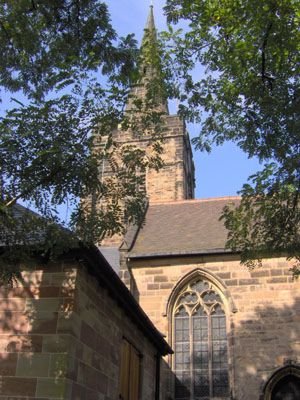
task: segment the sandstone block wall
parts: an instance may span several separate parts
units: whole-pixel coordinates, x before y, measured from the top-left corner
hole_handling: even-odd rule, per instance
[[[194,168],[192,158],[192,153],[188,135],[185,129],[184,123],[176,116],[166,116],[166,131],[164,135],[164,143],[163,141],[164,152],[162,157],[165,165],[157,172],[153,170],[148,171],[146,178],[146,191],[150,202],[161,201],[171,201],[189,199],[194,198]]]
[[[48,266],[47,270],[42,266],[37,266],[34,270],[22,272],[23,282],[12,288],[0,287],[0,294],[1,298],[0,307],[0,399],[20,400],[25,399],[41,399],[46,400],[70,398],[72,387],[72,382],[68,375],[69,354],[72,347],[72,336],[66,328],[71,322],[70,308],[74,291],[76,276],[76,267],[68,263],[58,263]]]
[[[142,354],[142,366],[143,372],[141,390],[141,399],[149,400],[154,398],[155,380],[155,350],[107,292],[105,288],[99,286],[95,278],[83,271],[81,266],[73,262],[63,262],[46,266],[37,266],[34,270],[23,272],[23,283],[13,288],[0,288],[0,399],[13,400],[50,400],[67,399],[78,400],[114,400],[118,398],[120,353],[122,340],[125,336]]]
[[[98,398],[110,400],[118,399],[119,393],[120,360],[122,340],[126,338],[142,355],[142,365],[141,400],[154,400],[155,383],[155,349],[141,333],[124,312],[109,295],[105,289],[96,284],[95,279],[82,270],[78,274],[76,286],[76,294],[73,312],[76,323],[74,354],[77,369],[76,380],[72,399],[77,400],[84,398],[85,391],[89,391],[92,400]]]
[[[194,167],[192,157],[192,152],[188,134],[183,121],[177,115],[167,115],[163,118],[162,127],[163,131],[162,135],[163,139],[162,144],[164,150],[162,156],[165,165],[157,172],[149,169],[146,173],[146,188],[147,196],[150,201],[169,201],[189,199],[194,197]],[[130,130],[124,131],[117,129],[112,132],[113,139],[119,146],[128,145],[143,149],[149,149],[146,153],[150,154],[151,145],[151,140],[147,134],[142,135],[137,135]],[[100,172],[104,179],[115,175],[108,162],[104,161]],[[95,141],[94,146],[95,153],[101,153],[103,150],[103,143]],[[87,199],[86,202],[91,202],[91,199]]]
[[[260,394],[264,384],[276,369],[290,362],[300,363],[300,281],[294,281],[290,271],[291,265],[283,258],[279,258],[264,260],[263,267],[249,271],[246,267],[241,266],[237,257],[227,256],[217,256],[213,257],[196,257],[134,260],[130,262],[137,289],[137,295],[142,306],[159,330],[167,336],[172,347],[171,328],[172,314],[167,312],[168,300],[172,292],[182,277],[187,275],[196,269],[203,270],[216,277],[226,289],[225,298],[227,305],[227,326],[229,349],[229,370],[234,399],[239,400],[257,400]],[[172,377],[168,381],[170,392],[172,392]],[[172,357],[166,361],[172,366]]]

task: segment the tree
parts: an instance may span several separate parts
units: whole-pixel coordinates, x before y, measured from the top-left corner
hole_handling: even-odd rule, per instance
[[[8,281],[12,279],[10,263],[15,266],[27,251],[39,246],[48,257],[55,247],[61,251],[79,236],[81,240],[89,245],[106,234],[113,234],[123,231],[125,224],[141,219],[144,207],[144,198],[135,190],[141,179],[136,173],[136,169],[159,168],[161,148],[158,143],[158,116],[150,97],[146,105],[139,101],[133,102],[137,111],[147,107],[147,113],[134,112],[129,121],[124,109],[124,99],[128,96],[130,84],[138,75],[136,66],[138,54],[133,34],[120,39],[110,23],[107,5],[99,0],[0,0],[0,42],[1,49],[0,72],[0,90],[10,96],[11,103],[3,105],[0,121],[0,184],[1,190],[0,203],[1,245],[7,248],[1,258],[9,268],[3,269],[2,277]],[[140,131],[135,134],[143,134],[145,124],[154,128],[147,131],[155,137],[149,151],[128,147],[124,149],[117,148],[111,136],[112,129],[121,123],[126,130],[139,126]],[[90,196],[104,199],[107,206],[99,209],[92,215],[79,200]],[[67,205],[70,211],[68,227],[77,232],[76,236],[56,227],[56,222],[63,223],[57,209],[62,205]],[[107,183],[99,181],[98,174],[104,161],[113,165],[116,179]],[[43,218],[20,210],[16,203],[21,200],[31,204]],[[96,154],[92,149],[95,140],[102,145],[102,152]]]
[[[241,251],[242,261],[251,266],[265,255],[285,253],[288,258],[300,259],[300,199],[299,195],[300,187],[300,51],[300,6],[298,0],[267,0],[263,2],[256,0],[197,0],[192,2],[183,0],[167,0],[165,10],[169,23],[175,25],[181,20],[186,28],[175,30],[172,26],[163,34],[169,49],[166,62],[172,66],[174,79],[171,94],[181,99],[181,113],[190,120],[201,121],[201,132],[194,142],[197,149],[209,151],[212,143],[221,144],[227,140],[233,141],[251,157],[256,156],[264,166],[262,170],[253,175],[241,191],[241,205],[235,209],[227,207],[224,212],[225,224],[229,231],[228,246]],[[200,78],[196,68],[200,64],[204,70]]]

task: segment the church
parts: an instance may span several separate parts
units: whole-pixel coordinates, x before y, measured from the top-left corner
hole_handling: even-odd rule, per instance
[[[128,226],[124,235],[108,237],[96,246],[71,248],[56,261],[46,262],[40,253],[29,264],[23,263],[21,272],[22,280],[14,287],[0,287],[0,399],[7,400],[241,400],[300,400],[300,281],[294,280],[291,270],[291,264],[284,256],[262,259],[262,267],[250,270],[240,263],[240,253],[226,248],[227,232],[220,218],[224,206],[239,204],[239,197],[224,197],[198,200],[194,198],[195,171],[190,140],[184,122],[176,115],[169,115],[167,100],[159,90],[156,94],[157,106],[164,122],[163,139],[163,165],[158,171],[149,168],[144,172],[146,209],[142,224]],[[133,112],[134,98],[142,101],[147,95],[147,83],[158,75],[157,64],[153,65],[147,56],[141,64],[141,79],[132,87],[126,110]],[[150,143],[147,134],[139,136],[131,128],[123,132],[121,125],[112,132],[113,139],[120,147],[129,145],[144,149]],[[157,45],[153,10],[151,6],[143,42],[149,42],[153,51]],[[109,165],[103,165],[100,179],[105,179],[113,173]],[[17,205],[14,210],[21,216],[29,211]],[[101,151],[101,143],[95,143],[94,152]],[[91,198],[92,206],[102,207]],[[1,252],[6,243],[0,243]]]
[[[167,103],[162,97],[159,108],[165,110],[164,153],[164,166],[157,172],[148,170],[145,177],[148,204],[143,224],[137,227],[130,227],[123,238],[106,240],[100,248],[105,256],[116,264],[121,278],[156,327],[163,335],[175,353],[166,357],[162,369],[161,398],[179,400],[214,399],[259,400],[300,400],[300,282],[293,279],[289,263],[284,257],[265,259],[261,268],[250,270],[240,264],[239,254],[225,248],[227,233],[220,217],[223,207],[229,204],[238,204],[239,197],[228,197],[194,200],[194,167],[190,140],[183,121],[176,115],[169,115]],[[131,89],[135,96],[141,98],[145,96],[147,82],[156,71],[150,61],[144,64],[140,82]],[[133,134],[117,129],[112,136],[120,145],[131,143],[143,147],[145,140],[136,139]],[[151,37],[155,46],[156,35],[153,10],[151,6],[145,32]],[[112,173],[107,169],[103,175]]]

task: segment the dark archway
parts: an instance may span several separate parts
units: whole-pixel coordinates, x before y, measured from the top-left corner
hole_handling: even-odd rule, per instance
[[[273,389],[271,395],[271,400],[299,400],[300,398],[300,378],[292,374],[290,374],[285,376],[281,379],[277,383]]]
[[[300,368],[294,365],[290,365],[279,369],[273,374],[265,386],[263,400],[300,400]]]

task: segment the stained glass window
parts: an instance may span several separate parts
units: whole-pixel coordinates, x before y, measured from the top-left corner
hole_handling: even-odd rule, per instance
[[[226,328],[226,318],[221,298],[210,282],[203,280],[197,280],[188,285],[182,290],[174,307],[174,344],[175,356],[174,360],[175,380],[175,400],[189,400],[223,398],[228,397],[229,391],[228,366],[227,341]]]

